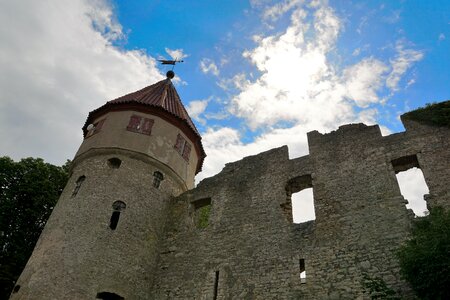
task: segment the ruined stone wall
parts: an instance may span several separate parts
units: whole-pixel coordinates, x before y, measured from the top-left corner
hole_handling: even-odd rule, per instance
[[[378,126],[366,126],[362,124],[345,125],[330,134],[308,133],[310,155],[289,161],[287,147],[282,147],[229,164],[218,175],[204,180],[194,189],[183,194],[173,201],[166,226],[166,233],[161,249],[152,298],[161,299],[364,299],[361,281],[363,272],[374,277],[382,277],[390,287],[400,291],[407,297],[411,292],[406,283],[400,279],[398,264],[394,253],[407,237],[415,214],[405,208],[405,199],[401,196],[395,173],[415,165],[421,167],[430,191],[426,198],[428,205],[450,207],[450,132],[449,128],[425,126],[412,122],[405,122],[406,132],[382,137]],[[295,225],[285,213],[290,208],[286,201],[290,192],[309,185],[313,186],[316,220]],[[210,222],[206,228],[197,228],[198,203],[203,203],[211,200]],[[305,261],[306,283],[302,283],[300,277],[300,259]]]

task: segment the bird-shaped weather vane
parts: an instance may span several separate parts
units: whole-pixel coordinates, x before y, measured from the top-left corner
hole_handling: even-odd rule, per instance
[[[166,75],[167,75],[168,78],[172,79],[175,75],[175,73],[173,71],[176,64],[177,63],[185,62],[182,60],[178,60],[176,57],[174,60],[158,59],[159,63],[160,61],[162,65],[172,65],[172,70],[168,71]]]

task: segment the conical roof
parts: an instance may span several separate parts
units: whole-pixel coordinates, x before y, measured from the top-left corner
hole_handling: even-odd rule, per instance
[[[195,147],[199,158],[199,163],[197,167],[197,174],[201,169],[204,159],[206,156],[201,141],[201,137],[196,127],[187,112],[174,86],[169,78],[167,78],[135,92],[130,93],[110,101],[96,110],[90,112],[83,129],[85,136],[87,132],[87,126],[100,116],[110,111],[125,110],[136,110],[155,114],[165,119],[178,127],[195,143]]]

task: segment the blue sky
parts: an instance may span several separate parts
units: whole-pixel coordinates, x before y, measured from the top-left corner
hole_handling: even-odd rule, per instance
[[[358,122],[379,124],[384,135],[404,130],[398,117],[403,113],[431,102],[449,100],[450,62],[450,2],[442,0],[366,1],[237,0],[223,1],[184,1],[28,0],[4,1],[0,3],[0,137],[2,141],[0,155],[8,155],[15,159],[31,156],[40,157],[54,164],[61,164],[68,158],[72,158],[82,140],[81,127],[88,113],[108,101],[163,79],[168,68],[157,63],[157,58],[183,58],[185,62],[176,66],[176,87],[184,103],[202,134],[207,157],[204,168],[197,180],[218,173],[225,163],[287,144],[291,158],[309,154],[306,133],[316,129],[323,133],[335,130],[342,124]]]

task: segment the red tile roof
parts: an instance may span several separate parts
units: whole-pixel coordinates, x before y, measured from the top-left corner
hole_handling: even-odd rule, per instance
[[[187,136],[193,140],[199,159],[196,173],[200,172],[203,164],[203,161],[206,156],[201,141],[201,137],[198,131],[183,105],[177,92],[170,79],[168,78],[137,91],[109,101],[104,105],[90,112],[83,129],[85,136],[87,132],[87,126],[100,116],[109,111],[116,110],[133,109],[153,113],[170,121],[180,128]]]
[[[108,102],[108,104],[125,103],[135,102],[151,106],[161,107],[162,108],[171,114],[185,121],[194,132],[200,137],[199,133],[184,107],[178,94],[170,79],[168,78],[146,87],[140,90],[123,96]]]

